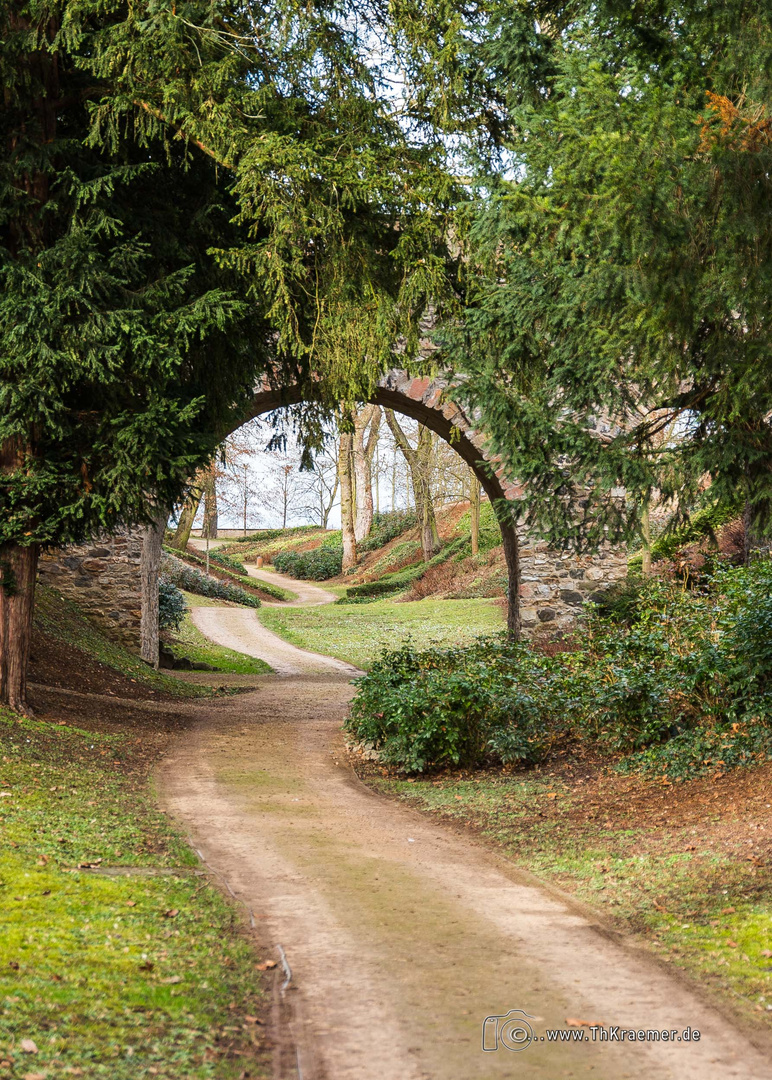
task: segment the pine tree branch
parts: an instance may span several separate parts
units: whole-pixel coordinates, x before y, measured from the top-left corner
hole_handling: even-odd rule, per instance
[[[235,164],[223,158],[210,147],[194,136],[177,127],[156,107],[142,100],[134,100],[134,104],[145,111],[160,123],[169,128],[175,129],[175,137],[183,139],[195,146],[223,168],[231,171],[235,169]]]

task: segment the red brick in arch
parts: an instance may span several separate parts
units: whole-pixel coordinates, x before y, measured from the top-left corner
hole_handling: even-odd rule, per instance
[[[475,429],[465,413],[452,399],[452,385],[442,378],[416,377],[401,369],[391,369],[379,382],[371,398],[371,402],[413,418],[446,440],[475,473],[496,511],[502,534],[503,546],[508,568],[509,588],[508,628],[517,635],[520,629],[519,606],[519,549],[515,523],[517,502],[522,496],[522,488],[507,477],[497,461],[486,453],[483,434]],[[285,406],[298,404],[303,396],[299,387],[274,388],[265,380],[255,392],[250,414],[255,417]]]

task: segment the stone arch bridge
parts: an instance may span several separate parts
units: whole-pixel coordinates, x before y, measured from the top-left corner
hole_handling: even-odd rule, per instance
[[[510,478],[486,449],[484,433],[476,429],[471,419],[452,398],[452,384],[442,376],[421,377],[393,368],[378,383],[369,401],[415,419],[446,440],[475,473],[495,510],[501,530],[509,582],[508,623],[510,630],[531,636],[540,629],[555,631],[564,629],[574,621],[584,600],[626,574],[626,553],[610,549],[593,556],[578,556],[550,550],[545,543],[532,539],[518,523],[518,504],[523,488]],[[153,531],[136,528],[114,536],[48,553],[41,559],[40,578],[76,600],[84,611],[111,635],[138,652],[142,622],[142,576],[153,562],[148,550],[153,542]],[[304,400],[300,388],[274,387],[266,380],[258,386],[245,421]],[[145,610],[144,621],[154,615]]]

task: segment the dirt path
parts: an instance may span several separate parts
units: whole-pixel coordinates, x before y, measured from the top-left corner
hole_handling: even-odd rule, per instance
[[[293,976],[287,996],[296,1004],[299,1070],[303,1080],[490,1080],[500,1077],[536,1078],[581,1077],[710,1080],[771,1078],[767,1056],[671,973],[600,925],[598,918],[550,892],[475,841],[398,804],[377,797],[360,784],[347,765],[340,727],[352,691],[350,666],[294,648],[261,627],[253,612],[201,607],[193,613],[198,626],[215,640],[265,658],[281,674],[260,678],[258,691],[198,709],[199,723],[167,761],[160,778],[166,805],[184,822],[205,857],[253,913],[268,939],[284,948]],[[546,1029],[565,1029],[568,1018],[637,1031],[699,1029],[700,1041],[648,1042],[594,1041],[589,1029],[581,1029],[582,1043],[548,1043]],[[486,1016],[506,1014],[511,1008],[528,1012],[536,1040],[521,1052],[481,1050],[482,1022]]]
[[[244,564],[249,576],[289,590],[296,594],[296,600],[289,602],[276,602],[262,601],[268,606],[317,606],[333,602],[339,597],[335,594],[309,582],[295,579],[248,564]]]

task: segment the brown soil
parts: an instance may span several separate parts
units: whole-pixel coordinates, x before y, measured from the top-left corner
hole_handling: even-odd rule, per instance
[[[166,695],[132,679],[101,663],[77,647],[69,645],[36,629],[33,635],[32,652],[29,673],[29,682],[33,685],[55,687],[86,693],[102,694],[131,699],[145,700],[149,697],[158,700],[171,699]],[[32,694],[33,702],[38,689],[34,688]]]

